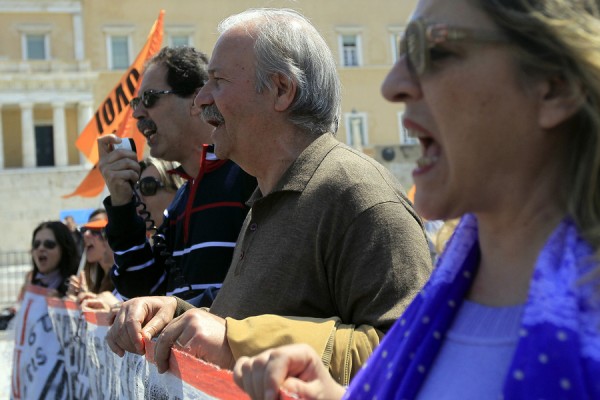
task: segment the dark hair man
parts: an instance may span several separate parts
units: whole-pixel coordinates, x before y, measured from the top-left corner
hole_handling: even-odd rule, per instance
[[[139,178],[140,168],[133,151],[119,149],[112,151],[112,145],[120,140],[112,135],[99,139],[100,162],[99,166],[111,195],[103,201],[108,214],[107,238],[115,253],[115,265],[111,276],[119,292],[126,297],[149,295],[176,295],[198,306],[210,305],[228,270],[237,236],[248,210],[245,203],[256,186],[256,180],[244,172],[233,161],[217,159],[209,146],[212,127],[200,119],[200,110],[192,101],[207,79],[206,55],[190,47],[165,47],[149,61],[145,69],[138,97],[131,100],[139,131],[145,136],[152,156],[168,161],[177,161],[182,165],[173,172],[188,180],[179,190],[165,214],[164,222],[159,228],[153,244],[146,237],[146,223],[136,212],[136,203],[132,188]]]

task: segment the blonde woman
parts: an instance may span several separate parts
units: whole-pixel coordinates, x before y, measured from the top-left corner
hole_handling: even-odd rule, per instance
[[[178,189],[184,182],[182,178],[174,172],[179,163],[170,162],[151,157],[148,157],[139,162],[141,168],[140,177],[135,186],[135,189],[141,201],[146,206],[138,205],[138,212],[143,218],[148,216],[147,223],[147,227],[151,229],[150,220],[154,222],[154,227],[161,227],[163,220],[165,211],[174,199]]]

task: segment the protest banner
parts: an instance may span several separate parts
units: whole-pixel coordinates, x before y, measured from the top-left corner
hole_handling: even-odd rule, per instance
[[[84,345],[86,324],[78,305],[77,302],[55,298],[47,298],[48,312],[58,342],[62,349],[66,376],[67,380],[67,390],[71,399],[86,399],[90,397],[90,386],[89,377],[86,359],[87,357],[87,346]]]
[[[23,301],[16,318],[14,358],[12,380],[12,399],[19,400],[39,399],[142,400],[149,399],[172,400],[203,399],[241,400],[250,398],[234,383],[232,372],[218,368],[176,348],[172,348],[168,372],[159,375],[153,356],[155,345],[153,341],[145,343],[146,356],[128,353],[121,358],[111,351],[106,341],[106,335],[112,322],[112,316],[109,312],[82,311],[76,301],[48,297],[50,290],[28,284]],[[283,393],[280,399],[287,400],[298,398]]]
[[[96,398],[112,399],[116,398],[127,399],[157,399],[172,400],[195,399],[218,399],[229,400],[246,399],[250,398],[234,384],[231,371],[223,370],[193,357],[177,349],[171,349],[170,367],[168,372],[164,374],[159,374],[153,359],[154,349],[154,342],[145,343],[147,353],[145,357],[134,354],[128,353],[121,359],[112,352],[106,342],[105,337],[110,325],[111,319],[107,312],[84,312],[87,324],[88,342],[88,357],[94,365],[89,368],[90,376],[94,376],[99,389],[103,391],[104,397],[91,397]],[[117,397],[106,397],[108,392],[114,393]]]
[[[11,398],[15,400],[22,399],[68,399],[67,380],[62,349],[53,328],[48,312],[46,300],[49,290],[38,286],[28,285],[20,308],[16,316],[15,337],[11,390]]]
[[[140,399],[153,397],[141,397],[144,393],[136,394],[134,390],[130,396],[128,389],[136,379],[145,361],[143,356],[129,353],[122,359],[110,350],[105,338],[111,322],[110,313],[98,312],[87,312],[83,312],[86,329],[86,337],[84,342],[87,349],[88,370],[91,384],[91,399]]]

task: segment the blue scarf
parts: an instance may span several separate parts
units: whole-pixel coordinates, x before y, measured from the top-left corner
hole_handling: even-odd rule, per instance
[[[592,260],[593,250],[579,235],[573,223],[566,219],[554,231],[537,259],[521,322],[518,342],[509,369],[503,378],[502,393],[497,398],[513,399],[600,399],[600,308],[598,282],[585,281],[585,275],[598,264]],[[465,215],[461,221],[427,284],[388,333],[380,345],[350,385],[343,399],[415,399],[441,347],[444,337],[470,288],[478,266],[479,256],[477,221],[473,215]]]

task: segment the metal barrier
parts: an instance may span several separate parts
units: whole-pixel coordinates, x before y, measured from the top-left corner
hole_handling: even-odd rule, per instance
[[[24,282],[26,273],[32,268],[30,251],[16,251],[14,252],[0,252],[0,309],[14,305],[20,290]]]

